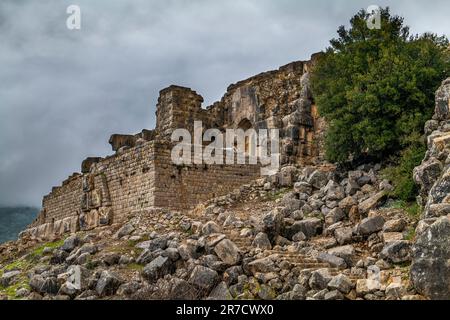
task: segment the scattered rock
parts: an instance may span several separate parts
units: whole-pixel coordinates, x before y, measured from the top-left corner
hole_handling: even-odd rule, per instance
[[[158,279],[165,276],[165,275],[170,273],[171,271],[171,262],[168,257],[165,257],[159,256],[145,266],[142,273],[145,278],[150,282],[154,282]]]
[[[383,231],[386,232],[400,232],[404,231],[407,225],[407,222],[403,219],[393,219],[395,220],[390,220],[386,221],[383,227]]]
[[[231,294],[226,283],[225,282],[221,282],[212,290],[208,298],[208,300],[231,300],[232,298]]]
[[[207,235],[215,233],[220,233],[221,231],[221,229],[219,225],[213,221],[210,221],[203,225],[202,229],[202,233],[203,235]]]
[[[406,291],[403,285],[399,283],[392,283],[386,287],[386,291],[385,292],[387,299],[392,300],[400,300],[405,295]]]
[[[268,250],[272,249],[272,246],[268,237],[267,234],[260,232],[262,233],[257,234],[255,238],[252,243],[252,246],[264,250]]]
[[[208,293],[212,290],[218,281],[219,277],[217,272],[209,268],[203,266],[197,265],[192,272],[188,282],[193,285],[198,289]]]
[[[328,284],[331,280],[332,279],[329,273],[328,269],[318,269],[320,270],[313,271],[309,280],[309,285],[311,289],[316,290],[322,290],[326,288]]]
[[[374,233],[381,231],[385,223],[385,221],[383,217],[378,215],[378,216],[366,218],[361,221],[357,228],[358,233],[363,236],[369,236]]]
[[[78,236],[77,235],[74,235],[70,236],[66,239],[65,240],[63,244],[60,248],[62,250],[69,252],[73,251],[81,242]]]
[[[281,213],[276,210],[273,210],[264,216],[262,223],[263,223],[262,231],[268,235],[269,239],[273,240],[275,237],[279,235],[283,227],[283,217]]]
[[[99,297],[100,296],[101,297],[114,295],[122,283],[122,280],[114,273],[110,271],[106,270],[101,273],[100,277],[97,282],[95,289]]]
[[[304,220],[295,222],[294,224],[289,227],[286,228],[286,236],[288,239],[292,239],[294,235],[300,232],[301,232],[308,238],[310,238],[320,234],[322,231],[323,225],[321,220],[316,218],[309,218]]]
[[[241,253],[240,255],[239,249],[233,242],[228,239],[225,239],[221,241],[215,246],[214,250],[218,257],[225,263],[229,265],[234,265],[238,263],[241,259]]]
[[[322,252],[317,256],[317,260],[320,262],[324,263],[328,263],[331,265],[329,266],[335,267],[340,269],[344,269],[348,266],[347,265],[344,259],[328,253]]]
[[[393,241],[385,245],[385,246],[380,254],[380,257],[389,261],[393,263],[401,263],[411,261],[411,246],[409,242],[401,240],[399,241]]]
[[[374,209],[379,206],[383,202],[386,197],[386,192],[384,191],[380,191],[382,192],[377,193],[361,203],[360,203],[358,208],[360,214],[367,214],[370,210]]]
[[[418,236],[413,247],[413,262],[411,268],[411,278],[418,292],[432,299],[441,300],[446,300],[450,298],[450,266],[448,261],[450,261],[450,220],[446,217],[442,217],[434,223],[424,232]]]
[[[262,258],[253,261],[248,264],[248,267],[250,271],[254,274],[259,273],[257,272],[264,273],[272,272],[276,271],[276,268],[274,262],[269,258]]]
[[[131,234],[135,231],[135,228],[130,224],[125,224],[124,226],[120,228],[116,234],[114,236],[115,238],[120,239]]]
[[[317,170],[315,170],[309,177],[307,181],[307,182],[315,188],[318,189],[320,189],[325,186],[328,182],[328,173],[323,171]]]
[[[12,270],[14,271],[8,271],[4,272],[0,279],[0,286],[4,287],[5,288],[9,286],[14,283],[14,282],[17,277],[17,276],[21,274],[21,272],[17,270]]]
[[[343,220],[345,218],[345,214],[343,210],[341,208],[337,207],[333,209],[326,215],[325,220],[326,225],[332,225]]]
[[[328,288],[331,290],[337,290],[344,294],[348,294],[353,288],[354,286],[350,279],[346,276],[342,274],[340,274],[336,276],[332,278],[332,279],[328,284]]]

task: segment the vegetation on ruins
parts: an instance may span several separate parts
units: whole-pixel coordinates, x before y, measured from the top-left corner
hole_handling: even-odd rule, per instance
[[[422,135],[425,122],[431,118],[434,108],[434,93],[441,83],[450,73],[448,38],[431,34],[411,35],[402,17],[391,15],[388,7],[380,10],[381,29],[369,29],[367,22],[369,15],[364,9],[351,18],[349,30],[342,26],[338,29],[338,37],[330,41],[331,45],[317,63],[312,79],[312,87],[319,110],[329,123],[329,128],[326,138],[326,156],[330,161],[343,163],[352,160],[372,159],[379,160],[389,159],[394,166],[385,172],[395,184],[394,196],[406,200],[411,200],[417,192],[411,174],[412,170],[423,158],[425,147]]]

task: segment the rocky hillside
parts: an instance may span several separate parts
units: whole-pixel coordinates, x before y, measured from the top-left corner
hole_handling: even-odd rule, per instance
[[[305,299],[320,300],[363,299],[372,300],[395,299],[421,299],[409,281],[411,254],[410,248],[417,217],[409,213],[386,196],[392,185],[381,178],[379,165],[365,165],[347,173],[329,165],[302,168],[285,167],[275,176],[258,180],[237,190],[229,195],[212,200],[187,214],[161,210],[133,212],[124,226],[118,224],[80,233],[45,244],[24,240],[1,247],[0,276],[1,294],[3,298],[46,299]]]
[[[419,200],[424,207],[423,221],[421,220],[416,230],[417,240],[414,247],[413,256],[414,261],[411,274],[416,288],[425,295],[433,299],[450,299],[450,216],[450,78],[448,78],[436,92],[436,107],[433,119],[426,123],[425,130],[427,136],[428,150],[422,164],[414,170],[414,179],[421,188],[421,193]]]
[[[414,178],[421,187],[421,194],[418,200],[424,208],[423,214],[389,198],[392,184],[382,177],[380,164],[365,164],[349,172],[330,165],[303,167],[286,166],[277,174],[243,186],[228,195],[208,201],[187,213],[164,210],[136,211],[128,216],[125,224],[118,223],[45,243],[25,238],[0,246],[0,296],[6,299],[202,299],[371,300],[388,300],[449,299],[450,295],[450,200],[450,103],[450,79],[446,79],[437,93],[435,117],[426,124],[428,151],[422,164],[414,170]]]

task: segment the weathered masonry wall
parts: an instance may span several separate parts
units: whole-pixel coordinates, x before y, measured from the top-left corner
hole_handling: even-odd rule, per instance
[[[137,134],[113,134],[108,140],[116,154],[107,158],[91,157],[84,160],[81,166],[81,174],[74,174],[59,187],[55,187],[43,200],[43,209],[38,218],[25,233],[38,237],[60,234],[80,229],[86,230],[124,219],[130,212],[158,207],[179,210],[189,209],[206,200],[223,195],[257,178],[261,173],[258,165],[191,165],[177,166],[171,162],[172,144],[170,140],[174,129],[187,129],[192,135],[195,121],[202,121],[204,129],[217,128],[223,132],[227,129],[280,129],[280,165],[317,163],[321,161],[321,138],[325,125],[318,114],[310,88],[310,71],[318,56],[313,54],[310,61],[298,61],[230,85],[221,100],[206,108],[202,108],[203,98],[195,91],[185,87],[171,86],[160,91],[156,114],[156,128],[152,130],[145,129]]]
[[[224,195],[245,184],[259,177],[260,173],[260,169],[259,165],[251,165],[247,164],[219,165],[194,164],[178,166],[171,163],[171,148],[159,146],[155,153],[156,183],[154,192],[155,194],[155,207],[174,209],[193,209],[197,204],[215,197]]]
[[[176,210],[184,210],[191,209],[201,202],[217,196],[225,195],[236,188],[257,178],[260,173],[259,165],[187,165],[179,166],[172,163],[171,156],[172,144],[167,142],[151,141],[127,150],[92,164],[89,173],[75,175],[64,182],[62,186],[53,188],[52,192],[43,199],[43,209],[37,220],[23,233],[38,238],[47,238],[55,235],[89,229],[119,221],[126,218],[128,214],[136,210],[146,210],[154,208],[166,208]]]
[[[64,182],[62,186],[54,187],[51,193],[43,198],[43,202],[42,204],[45,214],[42,218],[41,223],[47,223],[56,220],[62,219],[66,217],[76,215],[81,203],[82,191],[82,179],[80,174],[76,174]]]

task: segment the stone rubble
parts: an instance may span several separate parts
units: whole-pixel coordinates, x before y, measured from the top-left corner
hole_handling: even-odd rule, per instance
[[[207,201],[188,213],[167,210],[137,211],[130,215],[126,224],[115,224],[69,236],[56,248],[42,251],[25,270],[4,272],[1,281],[11,285],[25,279],[24,284],[17,287],[17,297],[27,299],[224,299],[381,300],[418,298],[418,294],[408,281],[409,265],[414,254],[407,233],[413,222],[402,209],[389,208],[387,195],[379,196],[387,182],[380,177],[380,166],[366,165],[350,172],[345,172],[330,165],[289,168],[289,180],[285,173],[256,180],[227,195]],[[23,251],[22,261],[28,261],[39,243],[30,241]],[[369,211],[360,210],[361,204],[371,202]],[[73,274],[78,274],[81,279],[74,279]],[[5,267],[6,260],[0,266]]]

